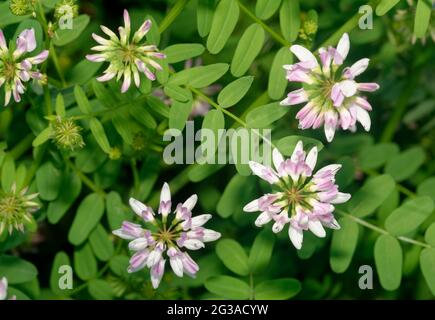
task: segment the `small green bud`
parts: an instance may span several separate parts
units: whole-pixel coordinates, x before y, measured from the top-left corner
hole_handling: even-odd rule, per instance
[[[304,23],[304,30],[307,35],[311,35],[316,33],[317,32],[318,26],[316,22],[311,20],[306,20]]]
[[[69,119],[65,119],[57,118],[52,124],[54,134],[53,138],[55,142],[60,148],[65,149],[73,150],[83,148],[85,144],[81,135],[82,128],[76,124],[73,120]]]
[[[9,7],[11,12],[15,15],[20,16],[32,14],[34,10],[33,3],[35,1],[27,0],[11,0],[10,3]]]
[[[112,147],[109,153],[109,159],[113,160],[117,160],[121,158],[122,154],[120,149],[116,147],[113,148]]]
[[[132,146],[135,151],[140,151],[145,149],[146,145],[146,140],[145,135],[141,132],[137,132],[134,136]]]

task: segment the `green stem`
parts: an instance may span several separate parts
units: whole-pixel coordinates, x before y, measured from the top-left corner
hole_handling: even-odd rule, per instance
[[[140,103],[146,101],[147,97],[147,95],[143,95],[135,99],[135,100],[122,103],[113,108],[108,109],[104,109],[100,111],[96,112],[92,112],[88,114],[83,114],[76,116],[71,117],[72,120],[80,120],[93,118],[112,113],[113,112],[118,111],[123,108],[130,106],[131,104]]]
[[[212,106],[227,115],[240,124],[245,127],[247,126],[246,122],[245,122],[241,119],[229,111],[224,108],[223,108],[218,104],[216,103],[210,98],[201,91],[195,88],[189,87],[188,89],[190,90],[198,96],[205,100],[206,101]]]
[[[30,167],[30,168],[27,173],[24,185],[30,185],[30,183],[35,175],[43,159],[47,148],[47,144],[43,144],[45,145],[40,146],[38,152],[36,152],[36,156]]]
[[[396,236],[391,234],[386,230],[379,227],[364,220],[354,216],[342,210],[338,209],[334,210],[341,215],[346,217],[363,226],[379,233],[392,236],[401,241],[427,248],[432,248],[432,246],[426,243],[415,240],[407,237],[401,236]]]
[[[45,45],[46,43],[46,49],[49,50],[49,56],[52,60],[56,70],[61,80],[62,84],[62,86],[66,86],[65,79],[61,70],[57,54],[54,47],[49,35],[48,25],[44,10],[41,1],[38,1],[38,20],[41,24],[43,27],[46,38]],[[44,71],[46,70],[46,66],[47,64],[45,61],[44,66]]]
[[[19,159],[32,145],[32,143],[35,137],[32,133],[30,133],[20,141],[9,153],[13,158],[15,160]]]
[[[82,181],[85,185],[86,185],[93,191],[103,197],[106,197],[106,194],[104,190],[100,188],[90,179],[76,167],[74,163],[69,159],[65,157],[65,161],[70,167],[77,175]]]
[[[136,191],[139,186],[140,182],[140,181],[138,172],[136,159],[132,158],[130,162],[133,175],[134,181],[134,188]]]
[[[219,110],[234,120],[241,125],[246,128],[249,128],[246,122],[241,119],[237,116],[232,113],[228,110],[224,108],[223,108],[206,95],[199,90],[194,88],[189,87],[190,90],[194,93],[199,96],[206,101],[212,106],[218,110]],[[251,131],[257,135],[261,138],[267,143],[274,147],[276,146],[271,141],[256,130]]]
[[[249,17],[258,24],[267,32],[271,35],[271,37],[284,46],[287,47],[291,45],[291,43],[283,38],[283,37],[272,29],[267,25],[253,13],[244,5],[239,1],[238,0],[238,4],[241,10]]]
[[[47,84],[46,86],[45,84],[44,89],[44,94],[45,108],[45,112],[48,116],[52,115],[52,105],[50,92]]]
[[[361,14],[358,12],[353,16],[344,24],[336,31],[326,40],[318,47],[325,47],[333,45],[335,45],[344,33],[349,32],[355,28],[358,24]],[[380,1],[381,0],[371,0],[373,1],[369,1],[367,5],[372,6],[370,7],[375,8]]]
[[[62,83],[62,86],[65,87],[66,85],[65,79],[62,71],[60,65],[56,50],[55,49],[52,41],[50,41],[50,49],[49,47],[50,57],[51,57],[56,70],[59,76]]]
[[[168,13],[160,24],[158,30],[160,34],[164,32],[174,21],[177,18],[184,8],[189,1],[190,0],[178,0]]]
[[[382,142],[389,142],[392,140],[397,129],[400,124],[402,117],[408,106],[408,102],[411,97],[418,82],[419,70],[421,69],[418,69],[413,72],[410,80],[406,84],[406,86],[402,92],[397,102],[392,115],[389,120],[385,127],[380,140]]]

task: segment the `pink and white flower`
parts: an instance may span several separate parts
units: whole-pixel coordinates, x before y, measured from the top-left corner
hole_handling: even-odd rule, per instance
[[[142,40],[152,27],[152,23],[149,19],[145,21],[133,35],[131,39],[131,23],[128,11],[124,9],[124,27],[119,27],[119,37],[112,31],[105,26],[101,26],[102,31],[110,38],[106,39],[94,33],[92,36],[98,44],[91,49],[98,53],[87,55],[86,57],[89,61],[96,62],[110,62],[109,66],[97,80],[102,82],[111,80],[116,77],[117,81],[123,78],[123,83],[121,89],[122,93],[126,92],[133,81],[137,88],[140,86],[140,74],[142,73],[153,82],[156,78],[154,70],[162,70],[161,65],[154,60],[157,59],[163,59],[166,57],[163,53],[159,52],[157,46],[143,43]]]
[[[150,268],[152,287],[157,289],[164,274],[165,265],[167,260],[175,274],[179,277],[183,277],[184,273],[194,278],[200,267],[195,262],[183,248],[187,250],[197,250],[205,247],[204,243],[214,241],[220,238],[221,234],[213,230],[204,228],[205,223],[213,216],[209,214],[203,214],[192,218],[192,211],[197,201],[197,195],[192,195],[183,203],[179,203],[172,214],[172,204],[169,186],[166,182],[162,188],[158,213],[161,219],[157,217],[152,208],[131,197],[129,202],[132,209],[144,222],[150,224],[150,229],[144,228],[140,225],[125,220],[121,227],[112,233],[119,237],[130,241],[129,248],[134,253],[130,260],[129,273],[136,272],[146,267]]]
[[[368,112],[373,109],[365,97],[361,96],[361,92],[375,92],[380,86],[376,83],[358,83],[354,79],[365,71],[369,64],[369,58],[363,58],[349,67],[341,68],[348,54],[350,46],[348,34],[344,33],[336,48],[331,47],[319,49],[320,64],[314,54],[307,49],[299,45],[293,45],[290,49],[300,62],[290,65],[283,66],[287,71],[287,79],[291,82],[301,82],[303,87],[289,93],[285,99],[281,101],[281,105],[293,105],[306,103],[304,107],[297,113],[296,117],[299,121],[299,128],[304,129],[312,128],[317,129],[323,125],[326,138],[328,142],[332,142],[336,130],[340,127],[344,130],[356,131],[356,122],[360,122],[366,131],[370,131],[371,121]]]
[[[35,37],[35,32],[33,28],[23,30],[18,36],[16,43],[16,49],[13,51],[9,49],[7,43],[1,28],[0,31],[0,87],[5,86],[5,100],[4,104],[6,107],[9,103],[12,96],[17,103],[21,101],[21,95],[24,94],[26,88],[24,84],[25,83],[31,80],[35,80],[41,83],[45,82],[46,78],[35,66],[42,63],[47,59],[49,53],[46,49],[35,56],[31,57],[27,54],[36,50],[37,45]]]
[[[0,279],[0,301],[5,300],[7,300],[8,282],[6,278],[4,277]],[[16,300],[16,298],[17,297],[13,296],[8,300]]]
[[[261,212],[255,222],[256,226],[260,227],[273,221],[272,231],[276,233],[280,232],[288,223],[289,227],[288,231],[291,242],[297,249],[301,249],[303,240],[303,231],[309,230],[318,237],[325,237],[326,233],[324,228],[339,229],[340,227],[333,215],[334,209],[334,204],[344,203],[350,199],[350,194],[339,192],[338,187],[335,183],[335,175],[342,166],[338,164],[328,165],[313,174],[317,159],[318,147],[313,147],[307,154],[304,150],[302,141],[299,141],[296,146],[290,159],[285,159],[277,149],[273,149],[273,168],[251,161],[249,165],[254,174],[271,184],[276,190],[250,202],[244,208],[244,212]]]

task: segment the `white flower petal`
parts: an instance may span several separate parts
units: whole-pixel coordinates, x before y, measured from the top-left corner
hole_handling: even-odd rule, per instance
[[[368,112],[364,109],[360,107],[357,107],[357,109],[356,116],[358,121],[362,124],[363,128],[367,131],[369,131],[371,126],[371,120]]]
[[[317,59],[315,57],[312,52],[305,48],[305,47],[298,45],[292,45],[290,49],[291,52],[302,62],[309,61],[313,63],[313,65],[318,65]]]
[[[145,205],[141,202],[133,198],[130,198],[129,201],[130,206],[133,210],[138,216],[142,217],[142,212],[147,210],[147,206]]]
[[[148,246],[148,242],[146,238],[139,238],[135,239],[128,244],[129,249],[133,251],[139,251],[143,250]]]
[[[253,161],[249,161],[249,165],[253,173],[258,176],[264,180],[265,180],[271,184],[273,184],[279,181],[279,179],[276,174],[272,169],[261,164]]]
[[[307,165],[312,169],[310,170],[314,170],[317,160],[318,152],[317,147],[313,147],[309,152],[307,156],[305,161]]]
[[[168,183],[165,182],[162,188],[160,197],[160,201],[162,202],[166,202],[171,200],[171,196],[170,189]]]
[[[339,192],[336,197],[336,198],[330,201],[330,203],[337,204],[344,203],[348,201],[351,197],[352,196],[348,193],[343,193]]]
[[[298,158],[298,156],[297,158],[298,153],[303,152],[303,142],[300,140],[299,140],[296,145],[294,150],[291,156],[291,160],[294,162],[296,162]]]
[[[284,162],[284,158],[282,154],[280,153],[278,149],[274,148],[273,151],[272,155],[273,159],[273,163],[276,170],[279,172],[281,164]]]
[[[202,226],[203,225],[209,220],[213,217],[212,216],[211,214],[203,214],[192,218],[191,221],[191,227],[192,229],[198,227]]]
[[[333,139],[335,134],[336,126],[329,123],[325,123],[324,128],[324,130],[325,136],[328,142],[331,142]]]
[[[340,39],[336,49],[339,54],[343,62],[345,60],[348,54],[350,48],[350,44],[349,37],[347,33],[344,33]]]
[[[363,58],[354,63],[347,71],[352,79],[357,76],[364,72],[367,68],[369,64],[369,59],[367,58]]]
[[[293,228],[291,225],[289,228],[289,237],[292,243],[295,247],[296,249],[300,250],[302,246],[303,238],[303,231],[299,229]]]
[[[260,227],[266,224],[272,220],[272,215],[268,212],[262,212],[257,218],[255,222],[255,225],[258,227]]]
[[[308,225],[309,230],[315,235],[318,237],[322,238],[326,236],[326,233],[320,221],[318,220],[309,220]]]
[[[187,208],[190,211],[194,208],[197,202],[198,198],[196,194],[195,194],[190,197],[183,203],[183,207]]]
[[[351,80],[344,80],[339,83],[341,91],[346,97],[350,97],[356,94],[358,87],[357,83],[355,81]]]
[[[175,274],[179,277],[183,277],[183,265],[181,257],[179,257],[178,255],[170,259],[170,263],[171,267]]]
[[[246,212],[254,212],[259,211],[258,199],[255,199],[244,206],[243,211]]]

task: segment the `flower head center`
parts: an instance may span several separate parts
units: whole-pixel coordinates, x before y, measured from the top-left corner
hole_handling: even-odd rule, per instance
[[[132,44],[129,44],[122,48],[122,52],[121,57],[122,57],[122,61],[127,64],[131,64],[134,63],[135,59],[137,58],[136,51],[136,46]]]
[[[3,61],[3,74],[7,81],[10,81],[14,79],[15,78],[16,70],[16,64],[12,61],[5,60],[7,61]]]
[[[287,191],[287,197],[289,204],[290,205],[298,203],[302,200],[302,196],[301,191],[297,188],[293,186],[292,188]]]
[[[161,240],[163,242],[170,243],[173,239],[174,241],[174,234],[169,230],[161,230],[157,235],[160,241]]]
[[[20,205],[17,198],[12,194],[4,194],[0,199],[0,215],[8,216],[12,216],[17,214],[18,213],[20,209]]]

